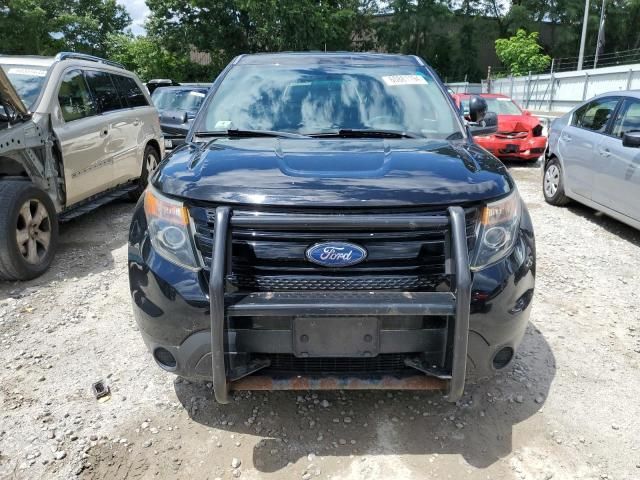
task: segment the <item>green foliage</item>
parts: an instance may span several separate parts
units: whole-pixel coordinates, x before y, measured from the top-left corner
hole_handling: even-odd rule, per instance
[[[353,33],[365,28],[367,15],[371,7],[367,4],[370,0],[222,0],[215,2],[204,0],[147,0],[151,14],[146,26],[150,36],[161,38],[167,50],[187,56],[194,50],[208,53],[211,61],[207,72],[214,77],[234,56],[243,53],[295,50],[351,50]]]
[[[516,75],[524,75],[529,72],[536,73],[542,72],[548,68],[551,62],[551,56],[542,53],[542,48],[538,43],[539,32],[534,32],[528,33],[523,29],[519,29],[514,36],[507,38],[500,38],[495,41],[496,54],[502,63],[506,66],[511,74]]]
[[[108,40],[108,58],[123,64],[129,69],[137,73],[145,81],[155,78],[169,78],[179,81],[191,80],[188,76],[192,66],[186,56],[172,53],[162,47],[160,40],[149,37],[135,37],[129,34],[112,34]]]
[[[35,54],[50,55],[62,50],[69,50],[99,55],[106,55],[109,34],[120,32],[130,24],[131,20],[123,6],[117,4],[115,0],[4,0],[0,7],[0,53],[11,54]]]

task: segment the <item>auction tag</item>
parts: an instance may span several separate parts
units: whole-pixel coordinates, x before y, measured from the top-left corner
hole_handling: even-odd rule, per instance
[[[419,75],[392,75],[390,76],[383,76],[382,78],[385,84],[389,86],[410,85],[424,85],[428,84],[427,80],[423,77]]]
[[[14,68],[16,67],[8,69],[8,74],[28,76],[45,77],[48,72],[45,70],[38,69],[20,68]]]
[[[200,97],[205,97],[205,93],[193,91],[192,91],[188,93],[190,94],[189,95]]]
[[[232,121],[230,120],[220,120],[218,121],[217,121],[214,128],[217,130],[222,129],[229,129],[232,125]]]

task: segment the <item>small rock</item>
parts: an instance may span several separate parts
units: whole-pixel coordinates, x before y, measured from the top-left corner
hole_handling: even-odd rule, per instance
[[[54,458],[57,460],[61,460],[65,458],[67,454],[66,453],[65,451],[56,451],[54,454]]]
[[[320,404],[322,407],[327,408],[331,405],[330,404],[326,399],[320,402]]]
[[[241,475],[241,471],[238,469],[236,469],[232,471],[232,476],[235,478],[239,478]]]
[[[231,462],[231,466],[233,469],[237,469],[241,464],[241,460],[237,458],[234,457]]]
[[[517,395],[515,399],[516,402],[519,403],[523,403],[524,401],[524,397],[521,395]]]
[[[544,401],[544,397],[540,395],[535,398],[535,402],[539,404],[542,404]]]
[[[150,440],[147,440],[143,443],[143,447],[146,448],[150,447],[152,444],[152,440],[148,439]]]

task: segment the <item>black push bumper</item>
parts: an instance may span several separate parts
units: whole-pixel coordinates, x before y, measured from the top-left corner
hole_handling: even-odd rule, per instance
[[[447,216],[357,215],[340,216],[332,215],[276,215],[234,216],[231,207],[217,207],[213,245],[214,252],[209,280],[211,355],[214,394],[219,403],[228,403],[230,384],[236,382],[234,387],[257,388],[266,384],[250,375],[268,366],[268,362],[258,361],[235,368],[229,363],[229,333],[227,327],[229,317],[263,317],[289,315],[304,317],[350,316],[361,317],[418,315],[423,316],[445,316],[451,320],[447,324],[447,337],[451,339],[450,369],[433,372],[420,365],[411,365],[420,370],[424,368],[425,377],[412,377],[403,384],[383,378],[379,381],[390,388],[425,388],[438,386],[445,382],[448,400],[455,401],[461,397],[465,383],[472,281],[469,263],[464,210],[459,207],[449,207]],[[445,242],[445,273],[453,278],[451,290],[446,292],[316,292],[261,292],[239,297],[225,291],[226,279],[231,272],[232,228],[237,227],[276,228],[280,231],[301,229],[312,230],[380,230],[400,228],[415,229],[447,227]],[[313,388],[313,381],[286,382],[290,387]],[[372,383],[352,381],[348,385],[353,388],[368,388]],[[326,380],[322,385],[346,386],[345,382]]]

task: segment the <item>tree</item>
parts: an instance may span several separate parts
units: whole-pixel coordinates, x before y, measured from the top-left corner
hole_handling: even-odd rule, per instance
[[[134,37],[132,34],[111,34],[108,40],[108,58],[123,64],[129,69],[137,73],[143,80],[147,81],[153,78],[170,78],[177,81],[185,81],[194,80],[193,73],[197,66],[192,65],[187,56],[174,54],[163,47],[160,40],[145,36]]]
[[[363,27],[363,19],[374,0],[221,0],[214,2],[207,0],[146,0],[151,13],[147,25],[147,31],[152,37],[161,39],[168,52],[188,56],[193,49],[206,52],[211,56],[210,75],[217,74],[234,56],[243,53],[295,50],[351,50],[354,32]]]
[[[495,41],[496,54],[500,60],[508,69],[512,75],[524,75],[529,72],[538,73],[547,69],[551,62],[551,56],[542,53],[542,48],[538,43],[539,32],[534,32],[528,33],[523,29],[519,29],[514,36],[507,38],[500,38]]]
[[[130,24],[131,20],[124,7],[117,4],[115,0],[3,0],[0,9],[0,53],[50,55],[62,50],[68,50],[99,55],[106,55],[108,38],[110,34],[121,31]]]

